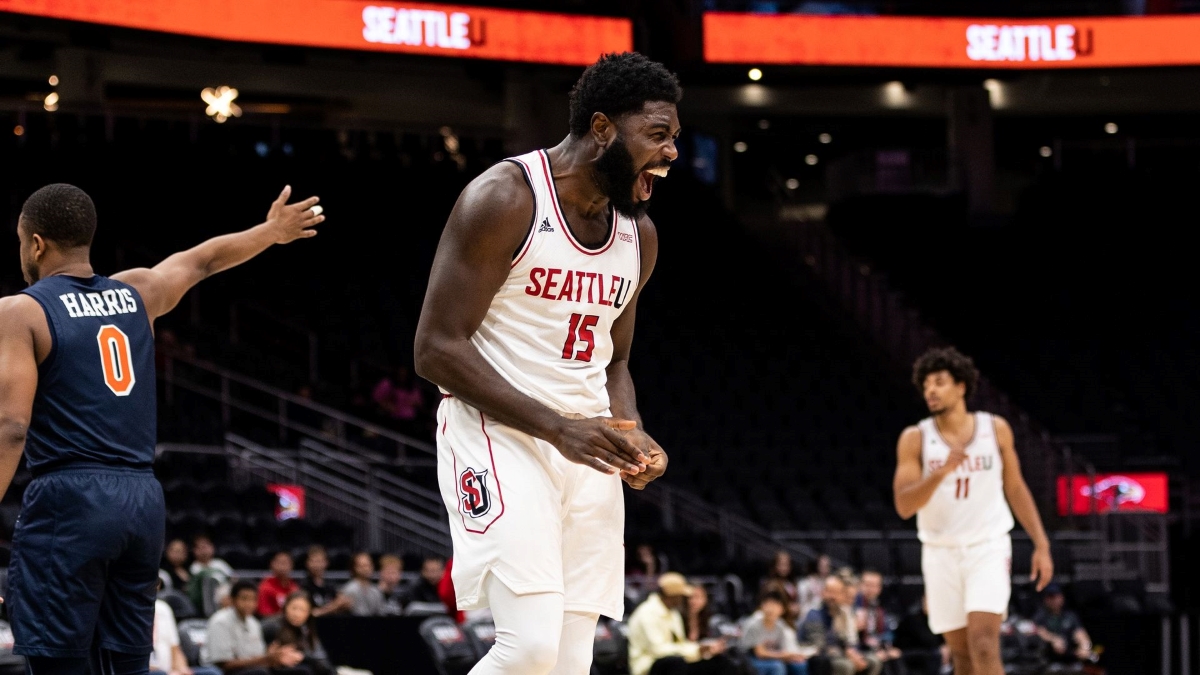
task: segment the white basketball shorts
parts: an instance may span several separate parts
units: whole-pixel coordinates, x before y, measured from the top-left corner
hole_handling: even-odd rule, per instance
[[[448,512],[453,544],[452,578],[459,610],[471,610],[489,606],[483,586],[486,575],[492,574],[517,595],[547,592],[563,593],[565,611],[600,614],[621,620],[624,608],[624,505],[621,479],[566,460],[553,445],[501,424],[456,398],[443,398],[438,411],[437,447],[439,488]]]
[[[977,544],[959,547],[924,545],[922,551],[922,568],[928,605],[929,625],[933,633],[940,634],[966,627],[968,612],[984,612],[1006,616],[1011,594],[1011,537],[1006,534]]]

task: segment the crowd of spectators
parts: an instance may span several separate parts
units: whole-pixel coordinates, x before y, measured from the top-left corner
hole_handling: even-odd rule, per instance
[[[832,569],[827,556],[817,557],[803,578],[793,576],[791,556],[782,551],[775,556],[761,582],[753,612],[737,619],[712,613],[704,587],[675,572],[664,572],[628,618],[629,664],[631,675],[946,675],[952,671],[949,651],[941,637],[930,632],[925,598],[907,608],[896,606],[895,595],[887,593],[884,576],[875,570]],[[1077,615],[1065,609],[1062,589],[1053,583],[1042,594],[1043,607],[1032,617],[1021,617],[1014,609],[1006,619],[1006,634],[1028,633],[1033,637],[1037,662],[1032,672],[1086,672],[1096,672],[1097,651]],[[638,583],[656,556],[639,554],[631,568],[631,583]]]
[[[190,553],[185,542],[176,538],[166,545],[160,576],[160,600],[156,603],[155,650],[151,658],[151,670],[169,675],[320,675],[354,675],[354,670],[331,665],[313,622],[317,617],[336,614],[359,616],[394,616],[409,614],[445,614],[454,612],[453,597],[445,598],[439,589],[448,586],[446,561],[433,557],[423,560],[420,576],[405,584],[403,557],[387,554],[380,556],[377,579],[374,557],[363,551],[351,557],[349,580],[339,585],[328,579],[329,556],[322,546],[311,546],[304,556],[304,574],[295,574],[293,556],[285,550],[274,553],[265,576],[245,571],[246,579],[215,555],[210,536],[201,534],[194,537]],[[176,613],[182,611],[186,618],[207,617],[201,666],[189,666],[181,647]]]

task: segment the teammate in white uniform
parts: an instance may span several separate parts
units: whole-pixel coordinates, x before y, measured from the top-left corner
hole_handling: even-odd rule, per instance
[[[571,93],[569,136],[555,147],[519,156],[490,168],[464,190],[449,219],[436,255],[416,337],[417,373],[440,386],[445,395],[438,412],[438,476],[452,531],[454,550],[452,577],[460,610],[490,606],[497,626],[497,642],[472,674],[586,675],[590,669],[596,623],[600,614],[620,618],[623,612],[624,510],[621,479],[639,490],[666,470],[666,454],[642,429],[627,363],[633,334],[635,306],[657,256],[657,234],[645,212],[654,184],[677,156],[679,82],[671,72],[637,53],[607,55],[586,70]]]
[[[971,359],[951,348],[926,351],[914,364],[913,383],[922,392],[932,416],[903,431],[898,442],[898,463],[894,481],[895,505],[902,519],[917,515],[918,536],[923,545],[922,565],[931,631],[943,635],[953,654],[955,675],[1003,675],[999,649],[999,628],[1008,608],[1011,591],[1011,535],[1014,512],[1034,544],[1031,580],[1035,580],[1039,591],[1051,581],[1053,570],[1050,546],[1033,498],[1022,476],[1010,426],[1002,417],[983,412],[968,413],[965,401],[977,387],[978,373]]]

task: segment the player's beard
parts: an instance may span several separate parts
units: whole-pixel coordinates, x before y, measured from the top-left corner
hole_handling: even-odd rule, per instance
[[[635,220],[644,215],[649,205],[648,201],[634,202],[634,189],[642,171],[634,168],[634,159],[619,134],[614,141],[595,162],[596,176],[601,188],[614,208],[622,214]]]

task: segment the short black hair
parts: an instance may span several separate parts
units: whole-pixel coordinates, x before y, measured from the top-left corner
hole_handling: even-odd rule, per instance
[[[931,374],[943,371],[947,371],[956,383],[965,383],[965,396],[969,398],[977,390],[980,373],[971,358],[963,354],[953,347],[929,349],[914,362],[912,382],[919,392],[923,392],[925,379]]]
[[[768,601],[774,601],[786,608],[788,604],[787,599],[784,594],[778,591],[771,590],[762,594],[759,600],[759,605],[761,605]]]
[[[640,111],[647,102],[660,101],[676,104],[682,99],[682,90],[677,77],[664,66],[636,52],[606,53],[586,69],[570,93],[570,134],[578,138],[587,133],[594,113],[601,112],[614,121],[622,114]]]
[[[254,592],[257,596],[258,588],[252,581],[243,579],[234,583],[230,591],[230,598],[236,600],[240,593],[248,590]]]
[[[97,225],[96,209],[92,200],[82,189],[65,183],[56,183],[41,188],[28,197],[22,208],[22,215],[29,229],[29,234],[39,234],[42,238],[65,248],[88,247],[92,242]]]

